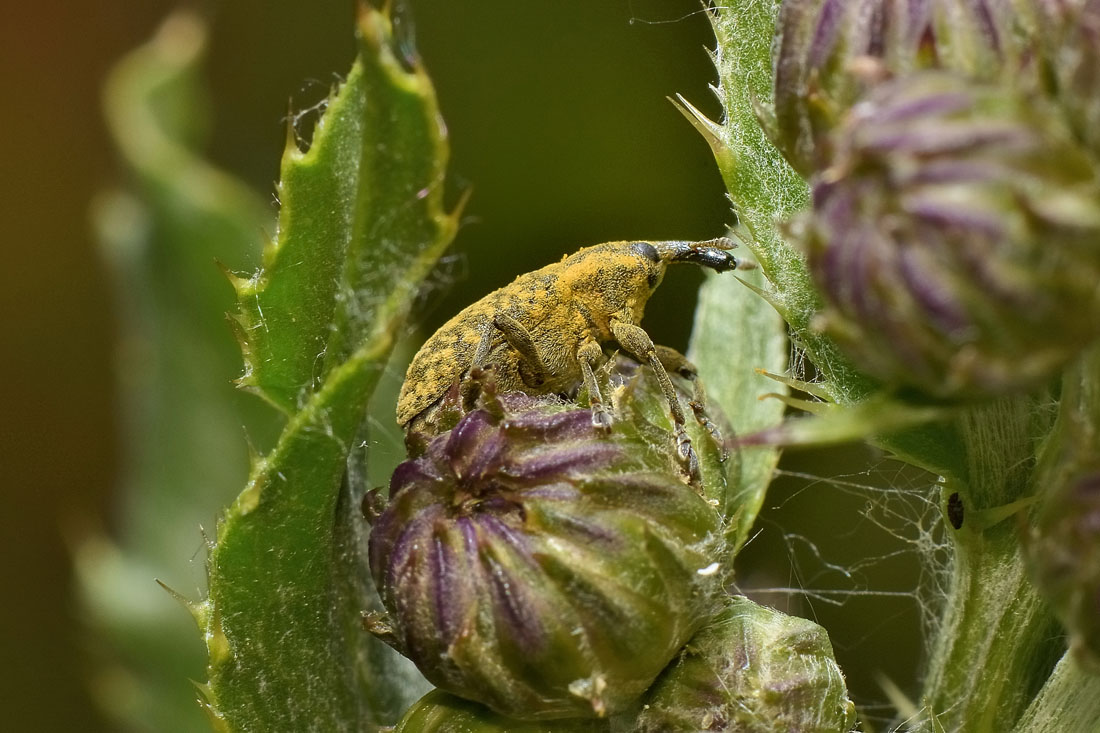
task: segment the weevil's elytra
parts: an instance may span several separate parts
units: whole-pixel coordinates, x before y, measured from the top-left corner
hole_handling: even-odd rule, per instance
[[[661,382],[676,425],[681,457],[687,467],[693,455],[683,429],[683,413],[651,338],[638,326],[649,298],[660,283],[669,263],[690,262],[722,272],[741,265],[727,250],[737,245],[724,237],[703,242],[662,241],[656,242],[630,241],[606,243],[582,249],[560,261],[524,275],[464,309],[432,335],[415,356],[406,375],[397,406],[397,421],[408,430],[432,427],[440,401],[456,379],[462,380],[473,366],[493,366],[499,391],[521,391],[535,395],[574,392],[583,382],[590,395],[595,425],[609,429],[612,419],[605,408],[591,370],[605,360],[603,344],[616,344],[652,367]]]

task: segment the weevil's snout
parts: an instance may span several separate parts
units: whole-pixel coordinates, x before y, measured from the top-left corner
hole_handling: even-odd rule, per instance
[[[727,251],[737,246],[736,242],[726,237],[700,242],[670,241],[653,243],[664,262],[689,262],[721,272],[737,269],[745,269],[745,264]]]
[[[682,260],[707,267],[719,272],[737,269],[740,263],[738,259],[725,250],[707,247],[694,250],[690,255]]]

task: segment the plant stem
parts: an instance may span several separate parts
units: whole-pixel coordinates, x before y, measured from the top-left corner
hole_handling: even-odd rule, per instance
[[[1100,677],[1082,670],[1068,652],[1058,663],[1045,686],[1028,708],[1014,729],[1015,733],[1084,733],[1100,719]]]
[[[1004,522],[986,530],[956,532],[954,573],[939,632],[932,650],[923,701],[926,711],[947,731],[997,732],[1010,730],[1046,677],[1062,646],[1059,627],[1028,578],[1014,523]]]
[[[951,531],[955,553],[952,579],[937,638],[933,642],[923,697],[927,721],[935,721],[935,727],[960,732],[1010,731],[1048,676],[1063,646],[1058,624],[1028,578],[1016,521],[999,521],[998,509],[1027,498],[1034,489],[1032,483],[1035,449],[1033,436],[1045,433],[1035,424],[1044,418],[1031,399],[1013,398],[966,411],[958,425],[967,452],[968,476],[946,484],[946,493],[957,492],[965,510],[960,528]]]

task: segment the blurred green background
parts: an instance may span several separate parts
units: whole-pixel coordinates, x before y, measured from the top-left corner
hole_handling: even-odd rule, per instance
[[[100,107],[101,84],[113,61],[148,38],[176,4],[159,0],[71,0],[63,6],[28,3],[6,8],[0,67],[5,82],[3,216],[6,232],[0,276],[0,316],[6,328],[0,370],[4,394],[0,464],[6,481],[0,614],[0,729],[16,731],[112,730],[89,693],[102,640],[94,638],[73,591],[71,544],[88,531],[120,532],[119,475],[125,459],[113,362],[123,320],[94,240],[89,211],[94,196],[127,180],[107,135]],[[626,238],[708,238],[732,220],[718,171],[704,142],[665,98],[679,91],[709,115],[719,114],[708,88],[715,74],[704,49],[712,44],[709,26],[696,0],[559,0],[537,3],[409,1],[405,24],[434,81],[451,137],[451,197],[470,187],[473,193],[454,249],[418,315],[418,326],[428,333],[470,300],[587,243]],[[896,510],[922,512],[920,498],[886,504],[859,492],[793,477],[781,478],[761,520],[762,533],[744,552],[740,578],[746,588],[817,588],[896,591],[901,595],[855,596],[842,607],[781,592],[762,596],[777,607],[817,619],[829,628],[858,702],[882,702],[876,675],[884,673],[912,694],[917,655],[914,546],[877,527]],[[193,6],[211,21],[207,73],[213,114],[208,149],[211,161],[242,179],[272,205],[288,107],[302,110],[321,100],[352,59],[352,1],[226,0]],[[922,477],[899,475],[869,450],[854,448],[836,453],[791,455],[783,468],[867,485],[924,489]],[[685,347],[697,273],[682,267],[673,271],[649,306],[646,327],[658,342]],[[203,577],[204,548],[199,527],[177,550],[183,568],[152,573],[190,595]],[[146,602],[170,609],[186,630],[187,614],[151,581]],[[815,562],[816,548],[838,571]],[[211,260],[209,283],[222,277]],[[244,465],[244,428],[237,451]]]

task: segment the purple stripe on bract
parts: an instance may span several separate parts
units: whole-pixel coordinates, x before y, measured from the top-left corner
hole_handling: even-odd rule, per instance
[[[992,14],[992,10],[984,0],[971,0],[969,5],[974,11],[976,23],[982,35],[994,52],[1000,55],[1002,51],[1003,42],[1000,36],[999,30]]]
[[[509,433],[520,432],[536,433],[550,442],[556,442],[563,439],[571,438],[578,439],[595,435],[590,411],[573,409],[550,413],[531,411],[509,418],[506,423],[506,429]]]
[[[507,549],[516,553],[527,562],[531,563],[531,557],[530,546],[531,538],[515,529],[499,517],[489,514],[478,514],[475,522],[483,534],[479,538],[479,547],[503,543]]]
[[[807,58],[807,74],[810,70],[823,66],[829,55],[835,51],[837,42],[836,40],[845,19],[845,0],[826,0],[818,16]]]
[[[905,122],[917,118],[944,115],[968,108],[972,103],[971,95],[961,92],[948,92],[936,94],[922,95],[912,99],[891,100],[887,106],[870,100],[867,117],[873,117],[876,126],[894,122]]]
[[[931,155],[964,152],[972,153],[984,147],[992,149],[1001,155],[1010,152],[1025,152],[1035,146],[1035,137],[1026,129],[1010,123],[959,121],[931,118],[908,123],[892,124],[879,126],[873,121],[867,121],[858,134],[858,143],[861,150],[887,154]]]
[[[415,562],[419,548],[419,543],[423,537],[423,526],[418,523],[413,523],[403,529],[386,553],[383,548],[382,565],[384,572],[384,587],[396,589],[400,579],[405,573],[405,569],[411,564]]]
[[[457,562],[453,552],[447,541],[451,528],[449,524],[439,523],[432,534],[430,556],[430,573],[433,579],[433,597],[435,614],[442,639],[449,646],[460,631],[460,623],[467,601],[463,598],[462,587],[466,579],[460,576]]]
[[[368,541],[372,566],[376,557],[383,563],[389,563],[389,557],[397,550],[399,545],[410,532],[422,526],[422,521],[431,521],[432,517],[441,513],[440,507],[436,504],[429,504],[421,508],[410,516],[405,512],[399,511],[405,507],[391,504],[375,522]]]
[[[436,481],[441,478],[436,468],[430,461],[422,460],[407,460],[398,465],[391,478],[390,485],[390,496],[391,502],[400,491],[410,484]]]
[[[840,184],[818,183],[814,188],[814,207],[817,220],[818,236],[825,241],[816,243],[813,253],[819,259],[814,269],[820,283],[828,290],[844,275],[840,261],[843,256],[841,248],[833,246],[833,239],[837,230],[848,227],[852,219],[849,203],[849,196]]]
[[[898,256],[899,271],[909,291],[939,330],[948,333],[960,333],[971,326],[965,312],[951,297],[950,292],[947,288],[943,288],[937,276],[925,266],[925,257],[910,247],[901,247]]]
[[[450,460],[460,459],[473,452],[484,437],[484,433],[493,429],[490,416],[484,410],[477,410],[464,416],[450,433],[449,438],[444,449],[444,453]]]
[[[452,460],[451,464],[460,485],[467,487],[487,483],[487,478],[499,469],[499,465],[508,446],[506,438],[498,429],[490,429],[483,434],[479,443],[468,455],[459,457]]]
[[[883,58],[885,51],[886,9],[880,0],[863,0],[855,16],[855,22],[860,31],[859,42],[861,48],[849,52],[849,54],[856,53],[878,59]]]
[[[924,185],[941,183],[982,182],[1002,180],[1015,175],[1002,161],[993,159],[974,159],[941,158],[927,161],[914,171],[912,175],[905,179],[905,185]]]
[[[908,214],[921,219],[935,226],[940,226],[966,233],[967,237],[980,235],[996,240],[1005,236],[1005,218],[1003,213],[977,209],[972,205],[962,206],[944,201],[942,197],[924,196],[917,194],[910,194],[903,198],[903,209]],[[941,231],[936,238],[941,239],[946,235]]]
[[[421,535],[437,522],[446,520],[445,508],[436,502],[424,506],[411,517],[402,518],[397,513],[393,514],[393,525],[387,525],[385,530],[381,531],[373,530],[370,538],[373,542],[377,534],[379,538],[377,542],[384,543],[386,538],[393,538],[386,548],[386,544],[381,544],[381,551],[387,553],[386,563],[390,565],[395,564],[393,558],[416,550],[416,546],[424,539]]]
[[[476,557],[480,546],[480,541],[478,524],[473,517],[467,516],[459,516],[455,521],[462,538],[463,544],[463,552],[470,557]]]
[[[524,500],[556,501],[565,502],[577,501],[581,498],[581,494],[576,487],[570,484],[561,482],[542,484],[523,491]]]
[[[591,517],[582,517],[568,511],[547,513],[554,524],[553,531],[555,535],[561,534],[579,544],[584,545],[592,543],[598,543],[608,548],[619,547],[623,545],[624,537],[603,523],[596,521],[591,521]]]
[[[843,234],[844,242],[836,247],[841,257],[841,271],[834,289],[836,300],[851,311],[867,316],[872,316],[878,311],[878,303],[872,303],[869,286],[873,283],[872,277],[877,273],[872,265],[874,251],[879,238],[878,232],[874,232],[861,221],[852,221],[852,228]],[[890,246],[889,241],[883,238],[881,245]]]
[[[490,552],[481,553],[481,561],[487,575],[498,622],[503,621],[506,627],[497,631],[519,646],[525,653],[536,653],[544,644],[544,639],[538,614],[533,609],[522,582],[511,575]]]
[[[513,460],[502,466],[501,473],[513,478],[529,481],[545,480],[561,476],[572,476],[599,468],[622,456],[622,451],[613,444],[599,439],[588,441],[581,441],[571,444],[569,448],[559,445],[540,454],[522,456],[517,460]]]

